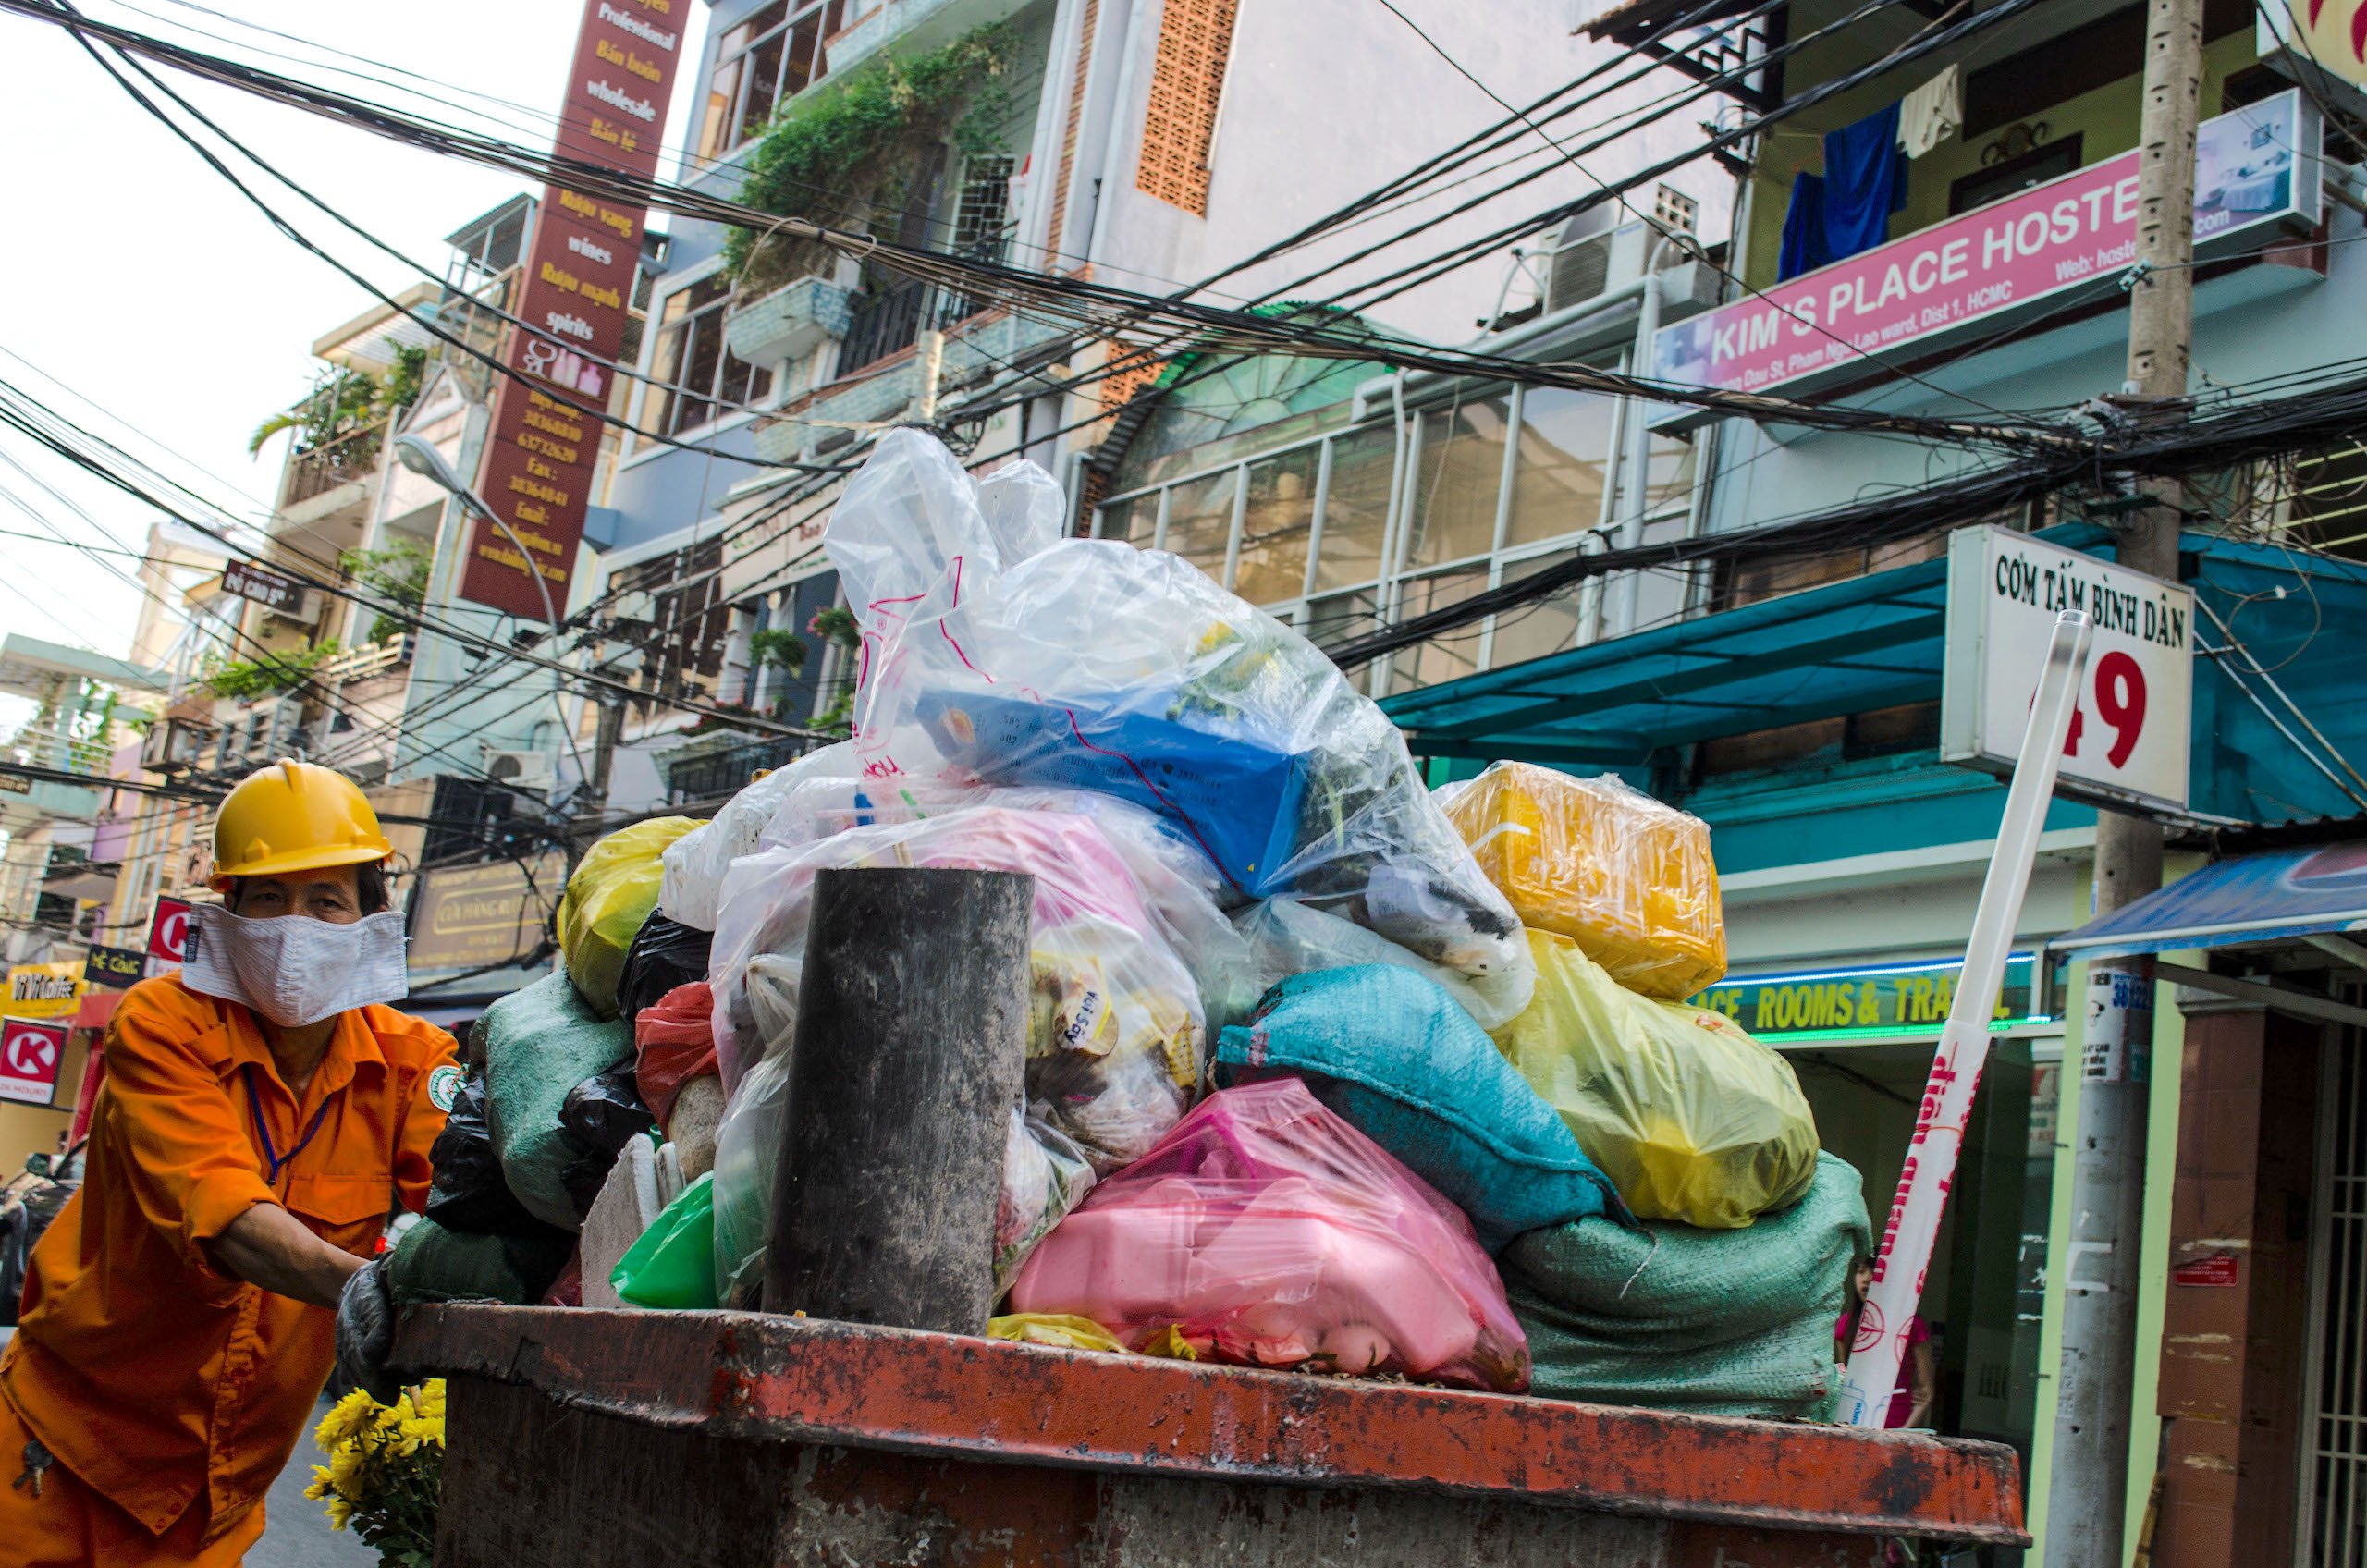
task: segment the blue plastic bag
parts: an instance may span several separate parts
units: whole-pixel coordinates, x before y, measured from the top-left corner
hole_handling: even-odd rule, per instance
[[[1265,1073],[1299,1072],[1318,1098],[1392,1154],[1467,1214],[1482,1243],[1492,1255],[1522,1231],[1601,1214],[1626,1220],[1625,1206],[1564,1122],[1445,990],[1424,975],[1398,966],[1369,965],[1293,976],[1271,988],[1248,1023],[1222,1030],[1214,1073],[1220,1087]]]

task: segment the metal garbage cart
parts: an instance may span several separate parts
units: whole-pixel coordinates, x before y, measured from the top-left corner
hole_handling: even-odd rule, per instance
[[[2003,1445],[1833,1427],[1748,1421],[1038,1348],[988,1340],[761,1314],[634,1312],[448,1305],[409,1313],[396,1352],[406,1376],[448,1378],[448,1434],[436,1562],[443,1568],[923,1564],[1092,1568],[1338,1564],[1392,1568],[1784,1568],[1882,1562],[1883,1536],[2024,1546],[2017,1456]]]

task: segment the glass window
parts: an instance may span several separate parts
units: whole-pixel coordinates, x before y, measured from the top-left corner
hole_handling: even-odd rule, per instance
[[[1389,510],[1391,477],[1395,457],[1395,435],[1391,427],[1381,424],[1343,435],[1331,441],[1331,466],[1316,572],[1318,590],[1343,588],[1372,581],[1380,575]]]
[[[1490,668],[1501,668],[1570,649],[1576,644],[1582,586],[1575,583],[1563,592],[1500,613],[1497,617],[1490,663]],[[1502,582],[1512,583],[1567,557],[1557,554],[1505,566]]]
[[[1488,554],[1493,547],[1497,507],[1509,421],[1509,398],[1502,394],[1464,401],[1458,406],[1424,414],[1412,515],[1416,519],[1411,546],[1404,557],[1409,567],[1435,565]]]
[[[1654,511],[1683,506],[1689,501],[1694,472],[1694,447],[1691,440],[1656,433],[1650,437],[1647,464],[1648,484],[1647,494],[1648,507]]]
[[[1298,599],[1303,592],[1319,455],[1318,447],[1311,446],[1249,466],[1243,531],[1233,591],[1253,605],[1267,605]]]
[[[775,0],[724,34],[718,47],[698,141],[700,155],[710,158],[729,152],[762,133],[781,104],[827,73],[827,40],[843,27],[843,0]]]
[[[1539,543],[1594,528],[1601,522],[1602,495],[1616,401],[1607,397],[1559,387],[1532,387],[1525,394],[1506,545]]]
[[[1107,504],[1100,508],[1097,537],[1124,541],[1147,549],[1154,542],[1158,521],[1159,492],[1151,493]]]
[[[1238,471],[1229,471],[1171,487],[1165,549],[1186,559],[1214,580],[1222,581],[1230,535]]]
[[[657,345],[652,361],[650,390],[642,424],[670,435],[702,425],[771,393],[772,371],[751,366],[730,354],[723,342],[722,322],[730,293],[729,279],[717,272],[668,296],[660,312]]]
[[[1390,690],[1392,694],[1455,679],[1477,671],[1482,626],[1478,621],[1407,648],[1400,648],[1393,655]],[[1480,569],[1434,574],[1404,582],[1399,619],[1409,619],[1456,604],[1486,589],[1487,570]]]
[[[1312,600],[1302,631],[1318,647],[1330,647],[1380,629],[1378,593],[1368,588]]]

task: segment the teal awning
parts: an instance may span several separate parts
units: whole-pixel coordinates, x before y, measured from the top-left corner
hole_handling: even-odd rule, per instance
[[[1940,697],[1947,561],[1938,558],[1695,619],[1392,697],[1382,704],[1417,755],[1619,766],[1643,764],[1656,749]]]

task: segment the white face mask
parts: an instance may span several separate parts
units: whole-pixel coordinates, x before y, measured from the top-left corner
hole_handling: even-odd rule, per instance
[[[299,915],[261,918],[239,917],[220,905],[198,905],[194,911],[181,976],[191,991],[245,1005],[285,1028],[313,1023],[352,1008],[401,998],[408,991],[402,915],[388,910],[346,925]]]

